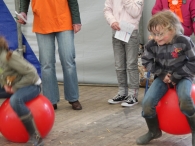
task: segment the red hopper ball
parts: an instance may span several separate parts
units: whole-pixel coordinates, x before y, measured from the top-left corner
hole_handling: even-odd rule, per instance
[[[25,128],[20,120],[16,114],[11,107],[9,102],[9,98],[2,103],[2,104],[0,108],[0,131],[4,137],[10,141],[14,142],[23,143],[27,142],[29,138],[28,134]],[[33,116],[38,130],[40,134],[43,138],[49,133],[53,126],[55,117],[55,113],[52,105],[50,101],[44,96],[40,94],[34,99],[26,103],[27,107],[30,109]]]

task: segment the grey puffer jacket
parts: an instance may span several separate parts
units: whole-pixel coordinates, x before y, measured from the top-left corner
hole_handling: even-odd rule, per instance
[[[172,74],[171,78],[172,82],[177,83],[183,78],[184,78],[188,79],[192,81],[195,74],[195,47],[192,41],[189,37],[182,35],[176,35],[173,39],[171,43],[160,46],[153,40],[150,41],[146,44],[142,58],[142,63],[146,68],[149,71],[163,80],[167,73],[168,73]]]

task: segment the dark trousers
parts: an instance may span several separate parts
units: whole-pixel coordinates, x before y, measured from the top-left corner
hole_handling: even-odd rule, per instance
[[[7,93],[4,88],[0,87],[0,98],[9,98],[12,94]]]

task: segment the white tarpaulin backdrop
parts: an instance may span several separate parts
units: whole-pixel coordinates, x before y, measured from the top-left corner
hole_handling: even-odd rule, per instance
[[[79,83],[92,84],[117,84],[116,74],[115,72],[114,61],[111,38],[111,30],[104,17],[103,11],[104,5],[105,0],[92,0],[94,1],[86,0],[78,0],[80,10],[82,25],[82,30],[78,33],[75,36],[76,60],[78,77]],[[32,31],[32,25],[33,17],[32,12],[30,7],[28,15],[28,23],[22,26],[22,31],[31,47],[38,58],[38,48],[35,34]],[[148,21],[151,15],[151,9],[155,1],[156,0],[149,0],[145,2],[143,16],[143,29],[144,33],[143,37],[143,41],[147,43],[148,33],[146,29]],[[59,81],[63,81],[63,78],[61,66],[58,55],[58,51],[56,49],[56,65],[57,77]],[[13,0],[4,0],[13,17],[15,16],[15,6]]]

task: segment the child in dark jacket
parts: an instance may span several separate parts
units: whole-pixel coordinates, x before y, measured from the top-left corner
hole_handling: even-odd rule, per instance
[[[194,103],[191,97],[192,80],[195,74],[195,50],[194,45],[192,41],[189,37],[183,35],[183,28],[178,18],[172,11],[168,10],[164,10],[154,15],[150,20],[148,26],[148,30],[153,38],[145,45],[145,49],[142,58],[142,63],[145,68],[156,76],[156,77],[152,84],[146,93],[142,102],[142,115],[145,119],[149,130],[146,134],[138,138],[136,141],[137,145],[142,145],[146,144],[152,140],[161,137],[162,133],[160,129],[156,111],[156,107],[161,98],[165,95],[169,88],[175,87],[179,100],[179,106],[181,111],[186,117],[191,129],[192,133],[192,145],[195,146],[195,110]]]
[[[37,96],[38,96],[41,90],[40,86],[41,82],[41,79],[40,79],[34,66],[32,65],[20,55],[17,51],[13,51],[13,52],[9,50],[7,42],[4,37],[0,36],[0,84],[4,87],[5,91],[11,95],[10,98],[10,104],[12,108],[16,113],[20,119],[26,129],[28,133],[30,138],[29,141],[34,146],[43,146],[43,141],[38,132],[35,125],[32,114],[25,104],[27,102],[33,99]]]

